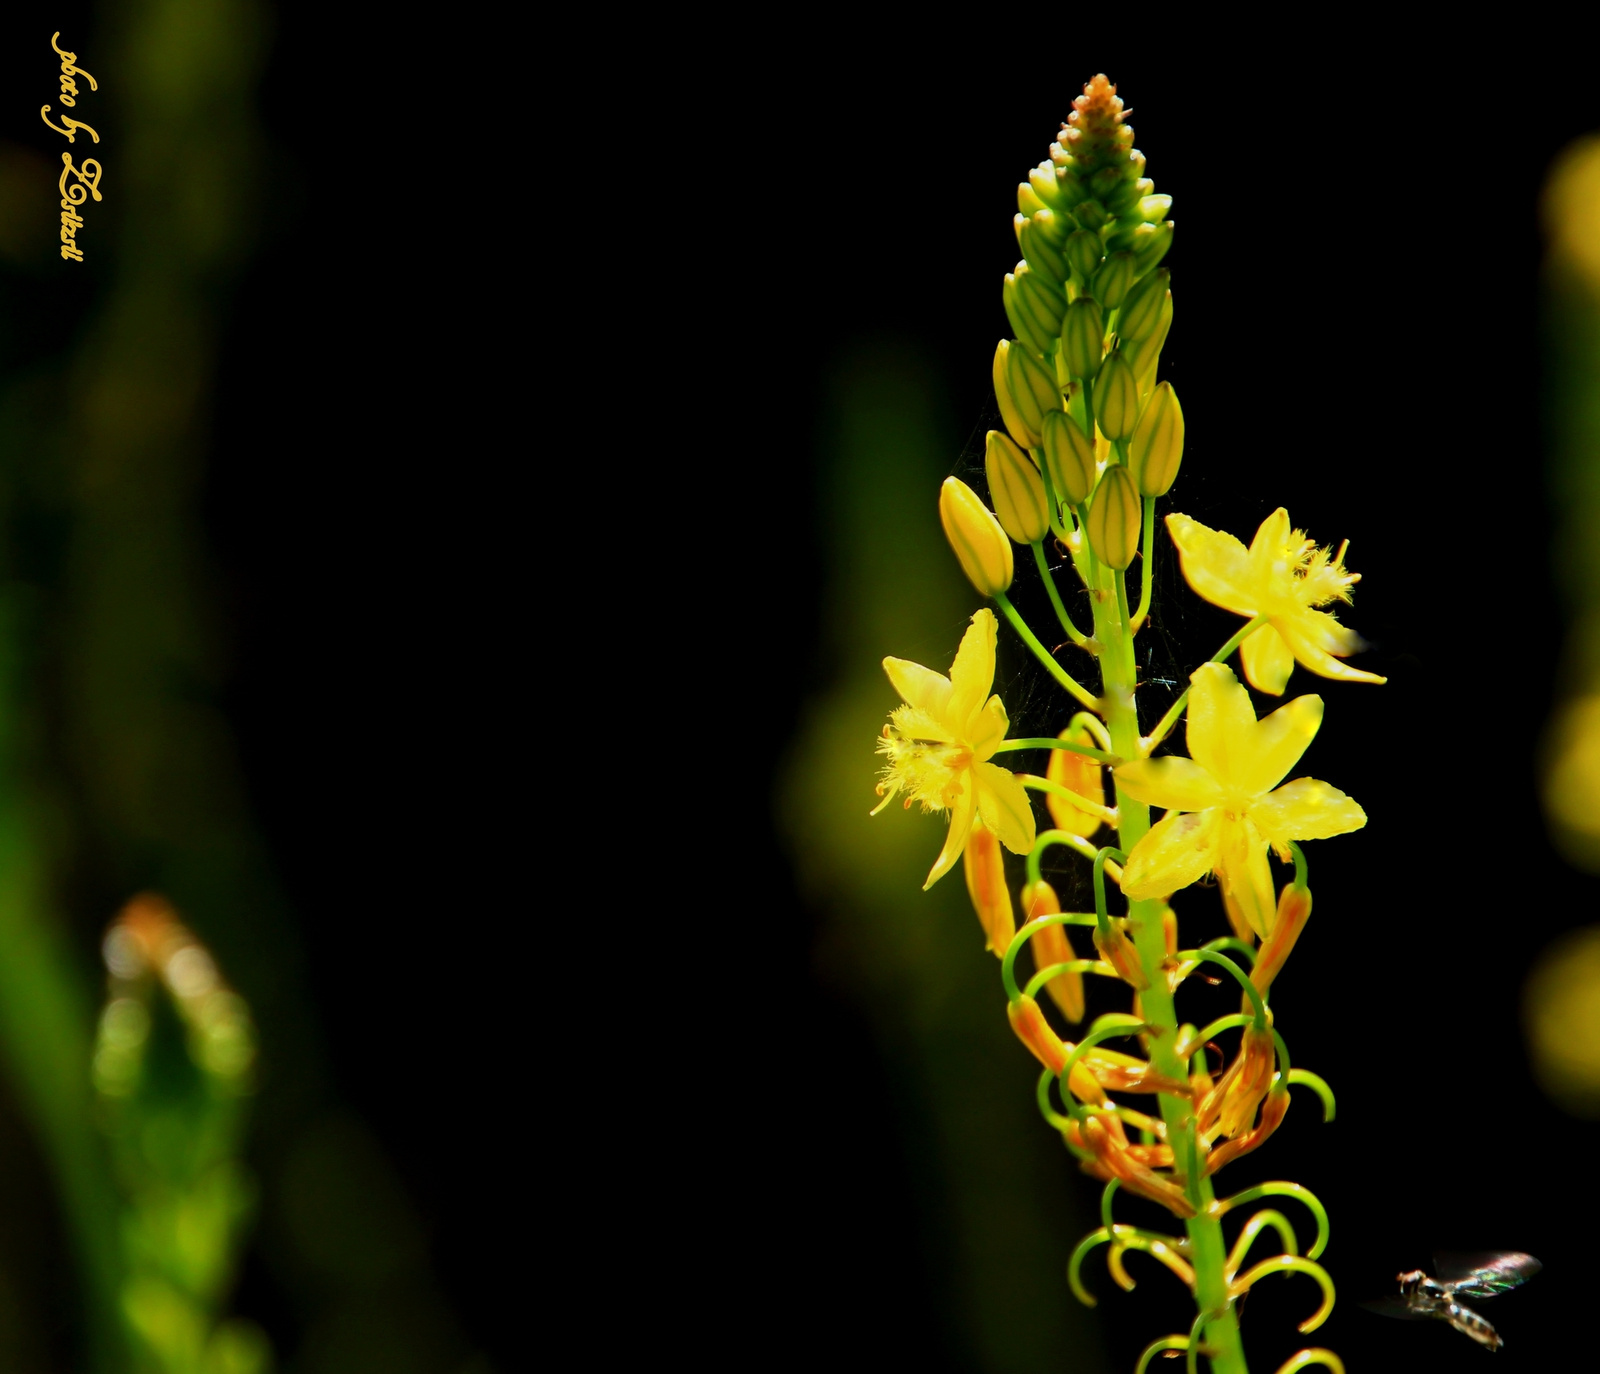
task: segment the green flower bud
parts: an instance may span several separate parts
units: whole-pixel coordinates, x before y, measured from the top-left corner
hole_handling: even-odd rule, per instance
[[[1106,359],[1095,382],[1093,395],[1096,421],[1102,433],[1113,442],[1126,441],[1133,433],[1138,417],[1138,383],[1136,375],[1128,361],[1119,351]]]
[[[990,496],[998,522],[1010,538],[1020,544],[1031,544],[1042,539],[1049,529],[1048,500],[1043,478],[1031,457],[1024,453],[1009,437],[998,431],[988,431],[986,443],[986,467]]]
[[[1021,299],[1015,274],[1008,273],[1004,278],[1003,301],[1008,320],[1016,337],[1036,352],[1042,355],[1048,351],[1052,342],[1052,335],[1041,331],[1035,322],[1032,311],[1025,308]]]
[[[1006,381],[1013,401],[1030,437],[1026,447],[1031,448],[1040,446],[1044,414],[1062,408],[1062,397],[1049,370],[1024,348],[1014,348],[1008,351],[1006,363]]]
[[[1061,347],[1069,375],[1080,379],[1093,377],[1099,370],[1104,354],[1104,326],[1101,306],[1093,297],[1083,296],[1072,302],[1067,309],[1061,332]]]
[[[1040,209],[1045,208],[1043,200],[1038,196],[1028,182],[1019,183],[1017,190],[1017,202],[1020,213],[1025,216],[1030,216]]]
[[[1170,382],[1164,382],[1155,388],[1141,415],[1131,440],[1129,456],[1130,471],[1141,494],[1151,497],[1164,495],[1171,487],[1179,471],[1184,443],[1184,421],[1178,398]]]
[[[1155,225],[1141,225],[1135,233],[1134,247],[1136,271],[1141,277],[1156,267],[1171,246],[1174,224],[1171,220]]]
[[[1099,269],[1091,286],[1091,292],[1107,311],[1119,309],[1134,281],[1134,263],[1131,253],[1119,252],[1111,255]]]
[[[1140,216],[1147,222],[1159,224],[1170,210],[1172,203],[1172,196],[1164,194],[1158,195],[1145,194],[1139,202]]]
[[[1018,264],[1014,274],[1017,282],[1018,297],[1023,309],[1030,313],[1035,323],[1046,332],[1047,337],[1054,337],[1059,333],[1067,304],[1064,292],[1044,275],[1031,269],[1025,261]]]
[[[1049,210],[1042,210],[1033,219],[1025,220],[1019,214],[1019,244],[1032,274],[1038,274],[1058,283],[1065,282],[1070,274],[1067,264],[1055,246],[1051,245],[1039,225],[1039,220],[1049,216]]]
[[[1042,432],[1042,447],[1051,484],[1057,494],[1073,506],[1080,506],[1086,501],[1095,484],[1097,466],[1093,445],[1080,426],[1063,411],[1053,411],[1044,416]]]
[[[1091,280],[1099,266],[1103,255],[1103,246],[1099,235],[1081,229],[1069,236],[1065,244],[1064,256],[1074,275],[1081,281],[1086,283]]]
[[[1131,564],[1138,547],[1142,509],[1140,496],[1126,467],[1114,464],[1105,470],[1094,493],[1088,512],[1087,529],[1090,545],[1097,558],[1113,569],[1124,570]]]
[[[980,594],[989,597],[1005,592],[1011,584],[1014,572],[1011,543],[995,517],[972,490],[957,478],[950,477],[942,485],[939,504],[941,524],[963,570]]]
[[[1170,273],[1166,268],[1138,279],[1130,289],[1123,301],[1118,324],[1118,332],[1123,341],[1136,343],[1148,337],[1156,331],[1165,299],[1169,296]]]
[[[1058,182],[1054,167],[1048,161],[1028,172],[1028,183],[1035,196],[1045,206],[1053,210],[1065,209],[1065,199]]]
[[[1021,411],[1012,397],[1009,375],[1009,354],[1014,350],[1025,346],[1002,340],[997,346],[992,369],[993,384],[997,402],[1007,429],[1019,444],[1031,448],[1039,442],[1037,431],[1031,431],[1023,419]]]
[[[1153,385],[1155,371],[1160,353],[1171,326],[1173,315],[1173,303],[1170,290],[1162,296],[1154,332],[1128,349],[1129,359],[1138,380],[1141,395],[1147,394]]]
[[[1105,224],[1107,217],[1104,207],[1095,199],[1086,199],[1074,207],[1074,215],[1081,228],[1093,232],[1097,231]]]
[[[1069,217],[1057,214],[1048,207],[1037,212],[1031,217],[1031,221],[1036,227],[1037,232],[1059,253],[1070,231],[1071,221]]]

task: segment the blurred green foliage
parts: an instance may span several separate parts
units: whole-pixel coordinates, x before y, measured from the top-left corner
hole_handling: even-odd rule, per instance
[[[19,1374],[50,1368],[256,1374],[270,1358],[257,1328],[225,1319],[252,1213],[260,1213],[259,1261],[287,1307],[288,1366],[312,1374],[447,1374],[481,1367],[433,1284],[421,1227],[370,1132],[336,1104],[322,1061],[294,931],[250,811],[222,700],[231,667],[225,611],[205,543],[202,506],[208,465],[229,461],[215,446],[210,414],[230,298],[257,245],[268,156],[252,103],[270,41],[271,11],[258,0],[105,0],[89,33],[65,35],[100,85],[92,96],[106,199],[87,207],[83,265],[53,258],[56,168],[28,148],[0,144],[0,1036],[9,1088],[59,1196],[60,1210],[0,1221],[0,1368]],[[113,949],[111,994],[94,1045],[100,934],[131,894],[154,890],[171,899],[196,931],[190,947],[235,982],[244,1002],[218,984],[196,1002],[158,963],[119,973]],[[77,1268],[81,1340],[63,1339],[20,1299],[7,1309],[7,1272],[26,1272],[60,1227]],[[261,1033],[261,1093],[253,1141],[244,1137],[243,1096],[254,1079],[251,1021]],[[50,77],[48,26],[40,40],[42,78]],[[26,1148],[0,1167],[25,1167]]]
[[[832,680],[809,705],[777,800],[801,883],[819,918],[822,975],[866,1010],[893,1082],[905,1156],[916,1163],[921,1234],[872,1240],[889,1251],[926,1247],[953,1365],[1000,1374],[1050,1368],[1090,1374],[1105,1367],[1095,1319],[1070,1298],[1063,1275],[1073,1243],[1088,1224],[1071,1159],[1034,1110],[1034,1067],[1007,1027],[997,961],[989,954],[958,875],[923,893],[922,882],[943,838],[943,823],[894,807],[873,819],[874,740],[898,699],[879,666],[885,652],[930,664],[947,663],[976,602],[942,539],[936,507],[938,487],[960,446],[943,413],[938,380],[929,363],[908,347],[886,341],[837,360],[823,444],[820,525],[830,539],[822,624]]]

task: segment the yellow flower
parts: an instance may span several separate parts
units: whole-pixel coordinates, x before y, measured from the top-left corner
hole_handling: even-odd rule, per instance
[[[1291,527],[1287,511],[1280,507],[1261,524],[1248,550],[1237,539],[1175,512],[1167,517],[1167,528],[1178,550],[1186,579],[1197,594],[1222,608],[1247,617],[1266,616],[1269,623],[1252,633],[1240,646],[1246,678],[1260,691],[1281,695],[1296,661],[1314,673],[1338,680],[1383,683],[1386,679],[1336,661],[1365,647],[1359,635],[1316,607],[1336,601],[1350,602],[1350,586],[1360,579],[1343,568],[1345,545],[1333,556]]]
[[[899,792],[906,792],[905,806],[921,801],[924,809],[951,813],[947,840],[924,885],[926,891],[961,858],[976,816],[1014,853],[1028,853],[1036,837],[1035,821],[1025,790],[1013,774],[989,762],[1006,733],[1010,721],[998,695],[989,695],[995,669],[996,617],[985,608],[974,615],[959,647],[949,678],[913,662],[890,657],[883,660],[885,670],[905,704],[895,709],[877,748],[889,759],[877,791],[884,798],[872,814],[882,810]]]
[[[1191,758],[1167,757],[1124,763],[1114,771],[1119,788],[1133,799],[1170,810],[1134,847],[1124,870],[1121,888],[1130,899],[1163,898],[1213,872],[1259,936],[1266,938],[1272,927],[1276,901],[1266,850],[1270,845],[1287,861],[1289,841],[1325,838],[1362,828],[1367,816],[1356,802],[1330,785],[1307,777],[1278,785],[1300,758],[1320,727],[1324,704],[1318,696],[1300,696],[1258,722],[1248,693],[1227,666],[1206,662],[1192,675],[1186,728]]]

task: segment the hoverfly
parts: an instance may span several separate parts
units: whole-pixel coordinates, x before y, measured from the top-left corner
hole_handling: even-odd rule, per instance
[[[1370,1310],[1402,1319],[1440,1319],[1490,1350],[1499,1350],[1504,1343],[1494,1327],[1460,1300],[1467,1299],[1482,1300],[1516,1288],[1543,1268],[1539,1260],[1521,1252],[1477,1252],[1465,1254],[1442,1253],[1436,1256],[1437,1279],[1419,1270],[1399,1274],[1400,1296],[1362,1304]]]

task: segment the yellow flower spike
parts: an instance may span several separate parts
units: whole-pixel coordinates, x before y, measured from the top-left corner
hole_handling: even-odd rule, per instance
[[[1094,446],[1079,425],[1063,411],[1053,411],[1043,417],[1042,446],[1051,483],[1057,493],[1073,506],[1080,506],[1086,502],[1095,485],[1098,467]]]
[[[969,486],[951,476],[942,485],[939,504],[941,523],[964,572],[980,594],[990,597],[1008,590],[1015,574],[1011,543],[995,516]]]
[[[964,873],[969,896],[986,936],[986,949],[1002,959],[1015,931],[1013,908],[1005,876],[1002,852],[998,837],[978,819],[973,822],[963,855]]]
[[[1135,845],[1123,870],[1122,891],[1130,899],[1163,898],[1213,872],[1257,935],[1266,939],[1272,929],[1276,896],[1267,858],[1269,844],[1287,862],[1289,841],[1327,838],[1363,827],[1367,816],[1353,799],[1325,783],[1304,777],[1280,786],[1320,728],[1324,704],[1318,696],[1300,696],[1258,722],[1248,693],[1225,664],[1202,664],[1192,676],[1186,733],[1192,758],[1164,757],[1123,763],[1115,769],[1116,785],[1131,798],[1170,811]]]
[[[1256,689],[1275,695],[1282,694],[1295,661],[1316,674],[1342,681],[1384,683],[1384,678],[1337,661],[1365,647],[1360,636],[1317,607],[1351,599],[1350,586],[1360,578],[1343,567],[1344,546],[1334,556],[1291,528],[1288,512],[1280,507],[1263,522],[1249,548],[1233,537],[1177,513],[1167,516],[1167,527],[1178,552],[1185,577],[1196,594],[1222,608],[1249,618],[1265,616],[1269,622],[1245,640],[1240,651],[1246,677]]]
[[[978,819],[1013,853],[1027,854],[1035,843],[1036,825],[1026,791],[1013,774],[989,762],[1010,725],[1000,696],[990,694],[995,669],[996,617],[987,607],[974,614],[958,650],[948,678],[912,661],[888,657],[882,664],[904,704],[894,710],[877,748],[889,759],[878,788],[882,800],[872,814],[876,814],[903,791],[907,807],[919,801],[925,810],[950,813],[950,824],[945,844],[924,885],[924,891],[955,866]],[[1010,545],[996,524],[995,530],[1009,557]]]
[[[989,431],[986,440],[986,473],[995,515],[1007,535],[1017,543],[1028,545],[1043,539],[1049,528],[1048,500],[1043,477],[1031,458],[1022,452],[1010,438],[998,431]]]
[[[1138,548],[1141,517],[1141,498],[1126,467],[1114,465],[1105,470],[1095,491],[1088,513],[1087,530],[1091,548],[1101,562],[1118,571],[1128,568]]]
[[[1101,764],[1082,755],[1059,749],[1050,750],[1046,779],[1058,784],[1078,795],[1104,804],[1103,768]],[[1104,822],[1057,793],[1051,792],[1044,798],[1056,828],[1084,838],[1094,835]],[[1084,726],[1062,730],[1058,738],[1071,743],[1092,747],[1096,743]]]

